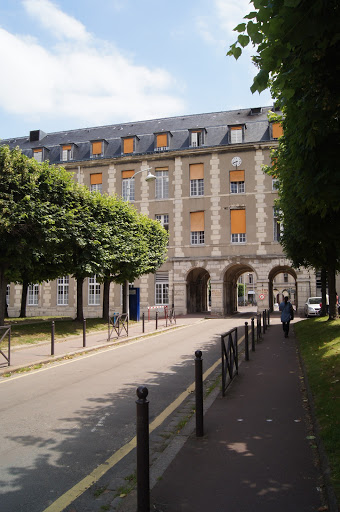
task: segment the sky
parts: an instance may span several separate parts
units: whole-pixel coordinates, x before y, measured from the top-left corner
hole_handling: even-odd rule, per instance
[[[238,38],[233,28],[243,21],[243,17],[252,10],[248,0],[173,0],[166,2],[145,0],[0,0],[0,139],[27,136],[32,129],[50,132],[166,117],[272,105],[269,91],[253,95],[249,89],[257,70],[250,59],[255,50],[248,47],[238,61],[226,56],[229,46]]]

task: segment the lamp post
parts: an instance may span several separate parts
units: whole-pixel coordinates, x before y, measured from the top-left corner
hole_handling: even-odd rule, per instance
[[[130,188],[131,180],[138,174],[148,171],[148,173],[145,179],[145,181],[150,182],[156,180],[156,176],[151,173],[151,169],[150,167],[146,167],[136,172],[132,176],[128,178],[127,187],[127,200],[130,200]],[[123,295],[123,313],[128,313],[129,311],[129,282],[125,280],[125,292]]]

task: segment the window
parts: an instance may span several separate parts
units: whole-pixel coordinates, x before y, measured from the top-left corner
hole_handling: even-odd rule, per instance
[[[91,158],[98,158],[103,156],[103,141],[95,141],[91,142]]]
[[[245,176],[245,171],[239,170],[235,170],[237,171],[230,171],[230,193],[244,193],[245,191],[245,182],[244,184]]]
[[[96,280],[96,276],[94,276],[89,278],[88,283],[88,305],[100,305],[100,285]]]
[[[70,145],[65,145],[61,146],[61,160],[63,161],[67,161],[72,160],[72,146]]]
[[[193,147],[198,147],[203,145],[204,141],[203,134],[203,130],[195,130],[190,132],[190,146]]]
[[[278,190],[279,186],[279,180],[276,178],[272,178],[272,190],[275,191],[273,190]]]
[[[39,285],[37,284],[32,284],[28,286],[28,300],[27,302],[28,306],[34,306],[38,305],[39,289]]]
[[[156,272],[155,281],[155,301],[156,305],[168,305],[169,301],[168,294],[169,296],[169,281],[168,272]]]
[[[276,123],[272,123],[272,137],[273,139],[277,139],[281,137],[283,134],[283,128],[281,123],[277,122]]]
[[[169,196],[169,182],[168,169],[166,168],[163,169],[159,168],[160,169],[155,169],[156,181],[156,191],[155,195],[156,199],[161,199],[168,198]]]
[[[168,135],[167,133],[163,133],[161,134],[156,134],[155,151],[164,151],[168,149]]]
[[[205,243],[204,234],[205,236],[204,229],[204,211],[200,211],[196,212],[190,212],[190,228],[191,240],[190,240],[192,245],[201,245]]]
[[[6,291],[6,305],[8,306],[10,303],[10,284],[7,284]]]
[[[253,274],[250,274],[249,272],[248,276],[248,280],[249,284],[253,284],[254,282],[253,278]]]
[[[40,163],[43,161],[43,149],[41,148],[37,149],[33,149],[33,156],[36,161]]]
[[[192,164],[189,166],[190,178],[190,196],[203,196],[204,194],[204,165],[202,164]]]
[[[283,274],[284,278],[284,283],[288,283],[288,273],[285,273]]]
[[[123,153],[125,154],[129,154],[134,152],[134,137],[130,137],[128,138],[124,138],[123,141]]]
[[[93,192],[98,192],[102,193],[102,173],[96,173],[90,175],[90,191]]]
[[[169,232],[169,215],[167,214],[157,214],[155,217],[156,220],[161,223],[161,224],[167,232],[168,230]]]
[[[129,171],[122,171],[122,198],[127,201],[131,201],[130,202],[135,200],[135,183],[134,176],[135,172],[136,171],[133,170]]]
[[[57,305],[60,306],[64,305],[68,305],[69,297],[69,276],[64,276],[66,277],[58,278],[57,283]]]
[[[246,243],[246,214],[245,209],[235,209],[230,211],[231,217],[231,243]]]
[[[279,242],[281,237],[282,229],[281,224],[279,218],[280,213],[278,209],[274,207],[273,210],[273,228],[274,234],[273,239],[275,242]]]
[[[231,144],[238,143],[242,143],[243,141],[243,131],[242,126],[232,126],[234,127],[230,127],[230,142]]]

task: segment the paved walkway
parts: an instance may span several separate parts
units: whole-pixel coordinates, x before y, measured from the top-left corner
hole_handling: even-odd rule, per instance
[[[288,339],[284,338],[279,318],[274,318],[262,341],[256,347],[256,353],[250,353],[250,361],[241,364],[238,376],[228,389],[224,399],[219,391],[204,417],[204,437],[198,438],[192,433],[162,475],[160,475],[151,491],[151,510],[159,512],[309,512],[321,510],[334,511],[338,508],[325,508],[321,491],[322,480],[319,468],[316,448],[312,446],[313,441],[307,438],[312,435],[303,375],[300,367],[293,330]],[[136,496],[131,495],[118,511],[136,512]]]

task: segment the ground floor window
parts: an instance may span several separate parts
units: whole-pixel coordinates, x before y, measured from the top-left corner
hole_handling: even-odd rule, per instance
[[[168,272],[158,272],[157,274],[156,272],[155,294],[155,304],[158,305],[168,305],[169,301],[168,297],[169,293],[169,281]]]
[[[30,284],[28,287],[28,300],[27,302],[28,306],[36,306],[38,305],[39,293],[39,285],[37,284]]]
[[[66,277],[58,278],[57,283],[57,304],[58,306],[63,305],[68,305],[69,301],[69,276],[64,276]]]
[[[94,276],[89,278],[88,285],[88,305],[100,305],[100,284],[96,281],[96,276]]]

